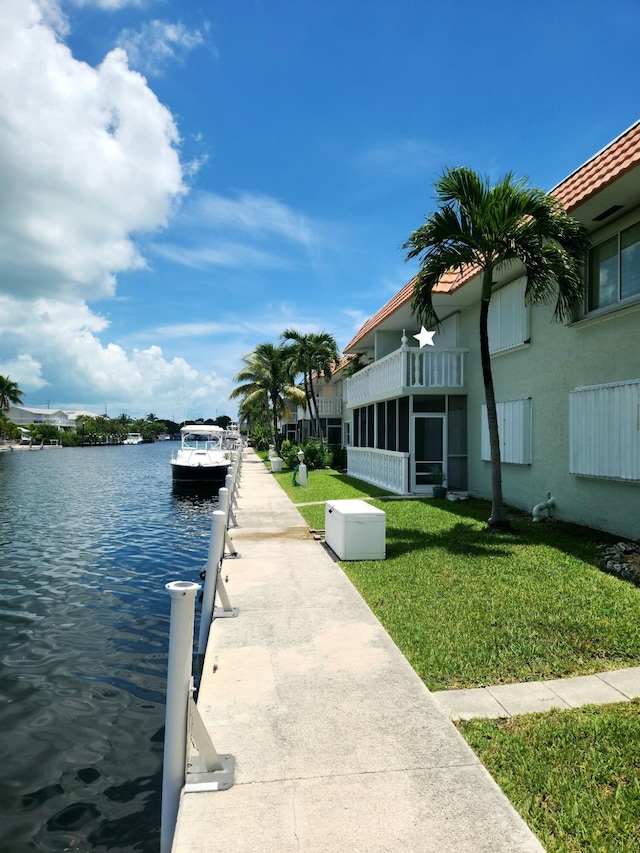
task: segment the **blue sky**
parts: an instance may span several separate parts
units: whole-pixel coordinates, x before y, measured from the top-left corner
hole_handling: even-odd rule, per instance
[[[19,382],[27,405],[183,419],[236,413],[228,398],[243,355],[288,327],[333,333],[342,349],[366,319],[408,281],[415,269],[405,263],[401,245],[432,208],[432,182],[445,166],[467,165],[495,179],[509,170],[548,190],[640,118],[640,7],[635,0],[479,3],[475,0],[9,0],[1,0],[0,27],[0,372]]]

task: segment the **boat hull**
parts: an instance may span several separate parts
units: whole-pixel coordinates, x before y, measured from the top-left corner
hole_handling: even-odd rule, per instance
[[[205,486],[217,490],[224,486],[229,464],[217,465],[209,465],[191,466],[172,463],[172,476],[174,485],[195,486]]]

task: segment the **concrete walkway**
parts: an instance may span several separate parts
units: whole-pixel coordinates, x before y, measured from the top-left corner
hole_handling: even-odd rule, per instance
[[[543,849],[443,711],[437,695],[428,691],[324,546],[311,538],[301,516],[256,456],[248,451],[243,467],[238,524],[232,539],[242,558],[223,562],[230,602],[241,611],[236,619],[215,619],[211,629],[198,706],[218,752],[236,756],[235,785],[227,791],[183,793],[173,847],[174,853],[202,853],[223,849],[237,853],[366,853],[430,851],[464,853],[541,853]]]
[[[593,675],[470,689],[444,691],[432,693],[433,698],[445,714],[452,720],[464,720],[476,717],[503,718],[521,714],[547,711],[553,708],[569,709],[588,704],[604,704],[628,701],[640,696],[640,666]]]

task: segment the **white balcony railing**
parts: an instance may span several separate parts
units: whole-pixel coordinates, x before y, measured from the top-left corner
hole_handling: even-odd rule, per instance
[[[340,417],[342,414],[342,400],[339,398],[323,398],[321,397],[317,399],[319,415],[321,417]],[[309,406],[305,409],[299,406],[297,412],[297,419],[300,420],[310,419],[311,417]]]
[[[347,471],[349,475],[388,490],[397,494],[408,494],[408,462],[409,454],[405,453],[369,448],[347,447]]]
[[[418,390],[440,388],[464,388],[464,359],[467,349],[429,350],[418,348],[405,348],[394,352],[366,367],[347,380],[347,406],[352,408]]]
[[[342,413],[342,400],[339,398],[325,398],[321,397],[317,399],[319,417],[327,417],[340,416]]]

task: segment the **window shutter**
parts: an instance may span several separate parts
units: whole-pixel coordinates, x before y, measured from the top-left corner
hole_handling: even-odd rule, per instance
[[[571,474],[629,481],[640,481],[640,379],[632,381],[577,388],[570,393],[569,408],[569,433],[570,437],[569,468]]]
[[[522,277],[492,294],[489,310],[488,321],[489,347],[491,353],[499,352],[528,342],[530,337],[529,328],[529,310],[525,302],[526,277]]]
[[[500,445],[501,461],[505,463],[529,465],[532,461],[532,409],[530,397],[518,400],[501,402],[496,403]],[[487,411],[486,404],[482,404],[481,431],[481,458],[485,461],[490,461],[490,449]]]

